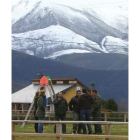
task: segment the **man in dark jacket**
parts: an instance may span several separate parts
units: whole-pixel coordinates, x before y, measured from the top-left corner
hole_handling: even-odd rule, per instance
[[[69,103],[69,108],[72,112],[73,110],[73,120],[75,121],[79,121],[80,119],[80,109],[77,102],[78,102],[78,98],[81,94],[81,91],[79,90],[76,91],[76,96],[72,97]],[[79,135],[81,132],[81,124],[73,124],[73,133],[76,134],[76,130]],[[77,129],[78,126],[78,131]]]
[[[66,99],[63,97],[61,92],[60,92],[56,95],[58,96],[54,99],[53,103],[55,107],[55,120],[57,121],[62,120],[60,121],[66,120],[66,112],[68,109],[68,105]],[[65,135],[66,131],[66,124],[62,124],[62,131]],[[54,127],[54,133],[56,133],[56,124]]]
[[[91,113],[91,107],[93,103],[93,97],[89,94],[86,92],[86,89],[82,89],[83,94],[78,98],[78,104],[80,108],[80,113],[81,121],[89,121]],[[82,124],[83,134],[87,134],[86,128],[86,125],[84,124]],[[92,133],[92,129],[90,124],[87,124],[88,129],[89,133],[88,134],[91,134]]]
[[[40,90],[40,95],[37,102],[37,110],[35,116],[38,117],[38,120],[44,120],[45,118],[45,114],[46,102],[46,98],[45,94],[46,90],[45,87],[41,87]],[[42,123],[38,123],[38,133],[43,133],[43,124]]]
[[[39,92],[36,92],[34,99],[34,115],[35,120],[38,120],[38,117],[35,116],[36,115],[37,107],[37,102],[39,98]],[[34,129],[35,127],[35,132],[38,133],[38,123],[35,123]]]
[[[92,90],[91,93],[92,97],[93,95],[94,102],[92,106],[91,111],[93,117],[93,121],[100,121],[101,119],[100,120],[101,115],[101,111],[102,101],[100,96],[97,92],[96,90]],[[101,134],[102,133],[102,129],[100,124],[94,124],[95,128],[95,130],[94,134]]]

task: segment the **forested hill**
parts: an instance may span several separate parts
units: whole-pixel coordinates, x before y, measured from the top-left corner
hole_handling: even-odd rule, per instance
[[[85,54],[81,53],[73,53],[75,54],[64,55],[57,57],[55,60],[68,64],[79,67],[84,68],[86,68],[96,70],[128,70],[128,57],[127,55],[111,53],[83,53]]]

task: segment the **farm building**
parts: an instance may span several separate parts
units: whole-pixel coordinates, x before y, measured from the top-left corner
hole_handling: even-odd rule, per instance
[[[12,94],[12,110],[28,110],[28,109],[34,98],[35,94],[39,88],[39,85],[40,79],[32,79],[32,84]],[[82,83],[77,79],[75,78],[58,78],[56,79],[52,79],[52,84],[55,94],[59,93],[57,92],[61,92],[63,93],[63,97],[66,98],[67,102],[69,102],[72,97],[75,96],[76,90],[82,90],[82,88],[86,88],[88,93],[90,93],[90,89],[88,88]],[[46,92],[47,97],[50,98],[50,94],[51,90],[50,86],[48,86]]]

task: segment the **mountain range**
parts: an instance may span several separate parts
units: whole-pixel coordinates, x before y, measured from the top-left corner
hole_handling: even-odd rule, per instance
[[[128,27],[128,4],[127,0],[97,0],[88,0],[84,1],[80,0],[70,0],[72,1],[60,0],[13,0],[12,3],[12,93],[30,84],[31,84],[31,79],[37,78],[37,73],[42,72],[53,78],[77,78],[88,87],[89,87],[90,82],[95,82],[96,87],[101,95],[103,99],[114,98],[119,104],[123,99],[128,101]]]
[[[67,54],[67,55],[75,53],[117,53],[127,55],[128,53],[128,14],[127,16],[128,9],[127,0],[122,0],[121,2],[117,0],[108,0],[105,2],[102,0],[97,1],[91,0],[83,1],[79,0],[75,1],[53,0],[14,0],[12,7],[12,49],[20,51],[36,56],[47,59],[52,58],[54,59],[59,56]]]

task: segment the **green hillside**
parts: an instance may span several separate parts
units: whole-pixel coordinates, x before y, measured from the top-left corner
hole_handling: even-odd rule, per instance
[[[75,66],[89,69],[98,70],[128,70],[128,57],[127,55],[106,53],[107,54],[103,53],[88,53],[82,54],[74,53],[76,54],[64,55],[57,58],[56,59],[57,61],[62,62],[66,64],[69,64]]]

